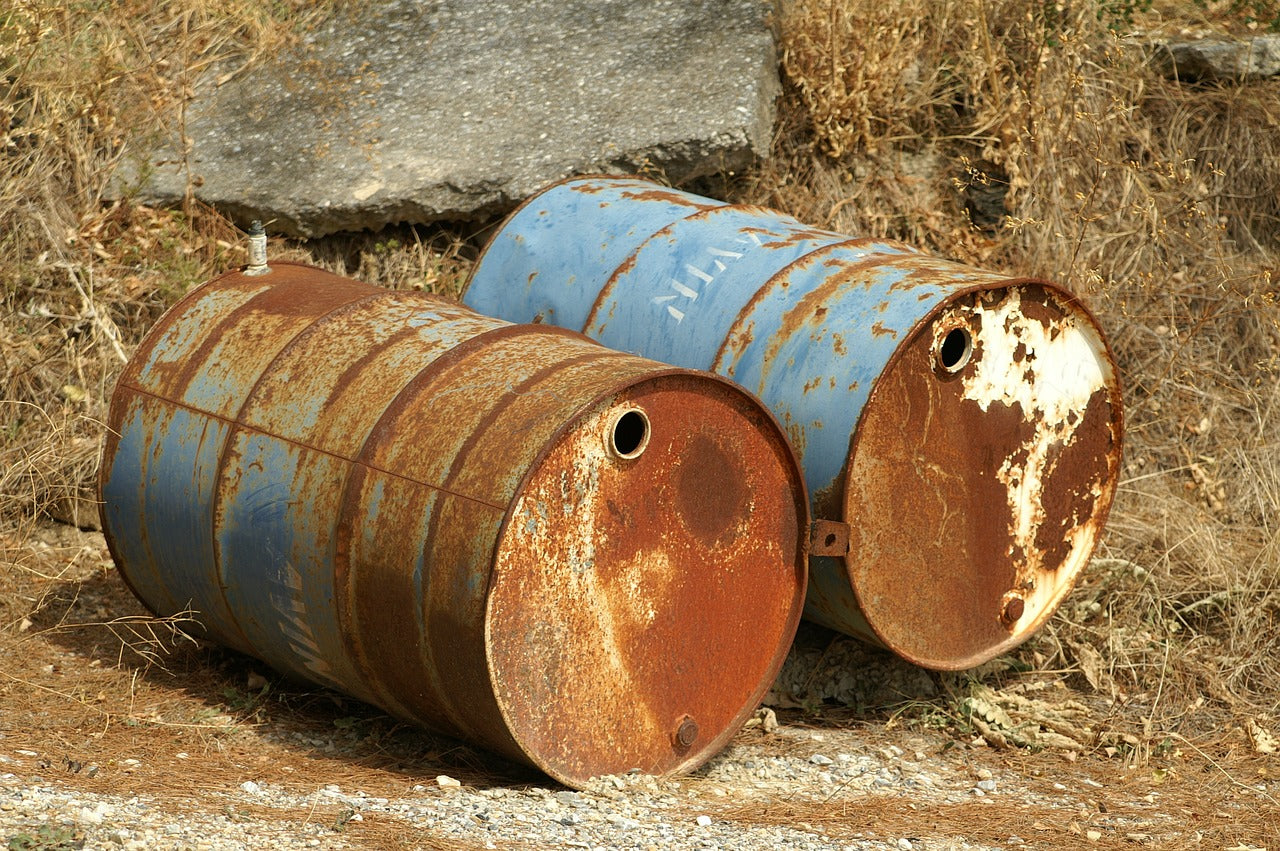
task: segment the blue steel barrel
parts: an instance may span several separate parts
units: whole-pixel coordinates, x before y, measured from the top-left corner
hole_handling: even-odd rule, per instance
[[[191,612],[206,636],[287,672],[354,695],[398,715],[533,765],[569,785],[633,769],[662,775],[688,770],[718,751],[754,708],[777,673],[798,622],[806,583],[807,498],[798,465],[782,429],[759,403],[729,381],[608,350],[579,334],[552,328],[512,325],[426,294],[389,291],[296,264],[279,263],[261,277],[232,272],[191,292],[160,320],[125,368],[113,396],[101,477],[103,525],[113,557],[136,596],[158,616]]]
[[[484,314],[580,330],[612,348],[730,377],[760,397],[782,421],[801,460],[815,516],[849,524],[848,553],[812,557],[805,617],[887,647],[919,665],[937,669],[970,668],[1016,646],[1048,620],[1092,555],[1115,493],[1122,438],[1122,404],[1113,360],[1096,322],[1071,294],[1043,280],[1010,277],[939,259],[892,241],[850,237],[805,226],[791,217],[756,207],[726,204],[631,178],[583,177],[557,183],[525,202],[497,231],[473,272],[463,301]]]

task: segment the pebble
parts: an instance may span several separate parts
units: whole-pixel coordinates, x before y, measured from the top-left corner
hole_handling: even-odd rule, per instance
[[[696,819],[697,825],[701,827],[708,827],[712,824],[712,820],[709,816],[705,815],[699,815]]]
[[[446,788],[458,788],[462,786],[461,782],[447,775],[440,774],[436,778],[436,783],[439,787]]]
[[[96,825],[101,825],[112,810],[105,802],[99,802],[94,808],[82,807],[78,814],[80,820],[89,824]]]

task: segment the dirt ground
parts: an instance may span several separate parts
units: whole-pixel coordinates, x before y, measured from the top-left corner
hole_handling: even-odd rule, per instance
[[[348,821],[342,803],[317,794],[330,784],[391,800],[436,789],[434,779],[443,773],[474,789],[557,787],[538,773],[407,726],[342,695],[282,679],[254,660],[188,639],[149,618],[118,576],[100,534],[43,521],[6,542],[0,580],[0,770],[9,786],[50,785],[73,795],[122,794],[145,797],[166,814],[218,813],[287,831],[323,824],[333,841],[360,847],[460,847],[457,842],[384,812]],[[1249,849],[1280,848],[1280,761],[1267,743],[1239,728],[1186,737],[1171,731],[1154,754],[1100,747],[1084,752],[994,748],[947,720],[938,699],[860,707],[825,706],[779,710],[780,730],[744,729],[722,759],[733,760],[737,752],[807,758],[805,731],[857,752],[912,755],[943,784],[996,776],[1019,793],[961,800],[796,788],[787,794],[763,794],[747,787],[715,791],[704,770],[685,780],[684,806],[741,824],[791,825],[827,838],[913,837],[917,847],[954,847],[958,841],[1005,848],[1014,836],[1027,848],[1130,847]],[[248,780],[280,787],[312,801],[309,807],[256,806],[238,791]]]

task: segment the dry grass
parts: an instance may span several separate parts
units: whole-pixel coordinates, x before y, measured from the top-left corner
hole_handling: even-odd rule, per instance
[[[1019,655],[1035,669],[1076,671],[1075,684],[1138,707],[1147,729],[1174,727],[1201,696],[1242,712],[1280,709],[1280,565],[1275,518],[1280,441],[1275,422],[1280,325],[1276,275],[1280,227],[1280,81],[1226,87],[1191,87],[1164,79],[1149,65],[1146,40],[1123,35],[1122,4],[1067,5],[949,0],[940,3],[795,0],[782,16],[788,92],[775,159],[737,189],[740,198],[784,208],[803,219],[846,232],[898,237],[964,261],[1015,273],[1043,275],[1085,295],[1108,330],[1125,382],[1128,428],[1124,479],[1101,557],[1053,623]],[[1132,3],[1133,26],[1176,34],[1182,28],[1250,31],[1243,8],[1164,3],[1145,14]]]
[[[808,222],[852,233],[896,237],[966,262],[1052,278],[1084,294],[1100,315],[1123,371],[1129,425],[1124,480],[1101,555],[1054,621],[1019,653],[1018,664],[1114,702],[1115,724],[1138,733],[1148,754],[1167,738],[1280,709],[1280,496],[1278,240],[1280,236],[1280,81],[1232,87],[1189,87],[1162,79],[1148,65],[1145,44],[1092,3],[1048,4],[1023,0],[789,0],[781,16],[786,90],[773,158],[716,188],[717,194],[778,207]],[[283,46],[340,4],[136,0],[121,4],[12,4],[0,17],[0,532],[6,544],[0,629],[11,631],[51,603],[30,574],[29,529],[41,512],[92,520],[84,489],[93,479],[110,390],[123,360],[161,311],[188,288],[241,260],[240,235],[227,220],[192,200],[172,212],[103,199],[125,144],[182,135],[185,107],[198,72],[220,58],[250,63],[258,52]],[[377,283],[457,294],[482,233],[406,227],[375,234],[272,244],[274,256],[306,260]],[[1248,32],[1248,22],[1226,2],[1200,6],[1168,0],[1143,13],[1132,3],[1133,26],[1166,33],[1188,28]],[[69,626],[63,629],[101,636],[106,627]],[[103,724],[133,716],[106,708]],[[111,622],[122,614],[114,608],[93,622]]]
[[[228,220],[189,197],[179,210],[157,210],[106,198],[126,149],[144,150],[157,139],[184,139],[185,113],[198,73],[217,62],[234,73],[262,54],[282,49],[343,5],[336,2],[136,2],[118,4],[18,2],[0,14],[0,257],[0,471],[0,526],[8,527],[44,510],[74,522],[95,523],[91,489],[109,396],[121,364],[158,315],[184,291],[242,260],[241,236]],[[274,245],[277,256],[304,259],[375,281],[456,293],[466,270],[461,238],[406,229],[400,232],[303,247]]]
[[[0,15],[0,254],[6,258],[0,265],[0,398],[3,402],[0,468],[7,470],[0,492],[0,514],[6,522],[74,498],[93,472],[107,401],[117,370],[137,339],[175,296],[236,258],[235,231],[225,220],[190,200],[181,211],[155,211],[103,200],[126,143],[182,133],[185,108],[197,72],[218,57],[239,57],[243,60],[294,38],[295,27],[306,25],[311,4],[211,3],[187,0],[163,3],[10,3]],[[282,20],[271,19],[271,10],[291,12]]]

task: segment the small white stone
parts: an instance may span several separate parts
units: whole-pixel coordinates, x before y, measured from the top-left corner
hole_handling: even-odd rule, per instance
[[[913,851],[913,845],[909,839],[901,838],[897,842],[897,847],[902,851]]]
[[[438,786],[445,788],[457,788],[462,786],[460,781],[449,776],[443,774],[436,777],[436,782]]]
[[[261,790],[260,786],[256,782],[249,780],[251,781],[246,781],[240,785],[241,790],[250,794],[259,794]]]
[[[822,754],[814,754],[809,758],[809,762],[816,765],[825,766],[832,765],[834,760]]]
[[[979,780],[989,780],[993,778],[992,772],[989,769],[983,768],[976,771],[976,778]]]
[[[707,827],[712,824],[712,820],[709,816],[705,815],[699,815],[696,819],[697,825],[701,827]]]

